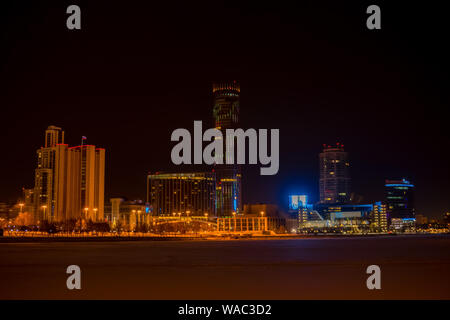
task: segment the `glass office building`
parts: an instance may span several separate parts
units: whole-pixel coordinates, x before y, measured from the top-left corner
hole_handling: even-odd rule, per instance
[[[390,222],[394,219],[411,220],[415,220],[414,197],[413,190],[415,186],[405,179],[400,180],[386,180],[385,185],[386,196],[387,212],[388,218]]]
[[[223,164],[215,164],[216,182],[216,213],[218,217],[232,216],[233,212],[237,214],[242,213],[241,182],[241,166],[236,164],[225,164],[227,157],[231,156],[225,152],[225,155],[220,155],[223,159]],[[220,129],[225,140],[224,150],[228,150],[225,146],[231,142],[226,135],[226,129],[235,129],[238,127],[239,115],[239,105],[240,85],[235,81],[227,82],[213,83],[213,90],[214,100],[213,115],[216,129]]]

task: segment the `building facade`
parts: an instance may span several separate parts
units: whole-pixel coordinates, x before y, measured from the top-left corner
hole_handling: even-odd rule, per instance
[[[105,220],[110,224],[111,228],[116,229],[121,229],[121,231],[129,231],[138,230],[138,227],[144,225],[148,225],[150,221],[150,215],[145,204],[141,201],[127,201],[122,198],[110,198],[110,204],[105,205]]]
[[[223,164],[215,164],[216,180],[216,212],[218,217],[231,216],[233,212],[240,214],[242,210],[241,185],[241,166],[236,164],[226,164],[226,158],[232,156],[226,153],[227,145],[231,143],[233,138],[228,139],[226,133],[226,129],[235,129],[238,127],[240,103],[239,105],[240,85],[235,81],[230,82],[214,83],[213,88],[214,101],[213,114],[216,129],[220,129],[225,140],[223,151],[224,150],[225,155],[218,155],[222,160]]]
[[[171,216],[175,215],[184,216],[204,216],[205,214],[212,217],[216,215],[215,208],[216,179],[215,173],[160,173],[148,175],[147,180],[147,201],[149,204],[152,215],[159,216]]]
[[[334,146],[324,145],[323,152],[319,154],[320,178],[319,182],[320,194],[320,203],[347,203],[350,199],[350,185],[351,181],[350,178],[348,153],[344,151],[344,146],[338,143]]]
[[[263,217],[259,215],[246,215],[242,216],[227,217],[217,218],[217,232],[234,233],[245,233],[262,232],[270,230],[269,224],[271,221],[274,225],[274,218]]]
[[[98,221],[104,221],[104,202],[105,158],[105,149],[101,148],[97,148],[93,145],[81,145],[68,148],[69,160],[68,164],[67,187],[67,194],[71,196],[67,200],[66,209],[66,218],[77,218],[81,208],[82,217],[87,220]]]
[[[388,231],[387,210],[387,205],[381,202],[377,202],[373,205],[373,209],[370,215],[370,227],[371,231],[378,232],[386,232]]]
[[[391,223],[393,219],[399,219],[407,221],[411,221],[415,220],[414,197],[413,191],[414,185],[405,179],[399,180],[386,180],[385,187],[386,195],[387,213],[389,222]]]
[[[70,147],[64,143],[64,131],[60,128],[53,126],[49,126],[45,134],[45,145],[37,151],[37,167],[35,171],[35,184],[33,192],[34,222],[38,223],[43,220],[54,221],[83,218],[87,220],[98,221],[103,221],[104,192],[105,150],[91,145],[83,145],[76,147]]]
[[[251,214],[258,215],[272,217],[282,217],[285,215],[284,214],[281,210],[278,205],[274,204],[262,203],[257,203],[253,204],[245,204],[243,210],[243,214],[248,215],[253,215]]]

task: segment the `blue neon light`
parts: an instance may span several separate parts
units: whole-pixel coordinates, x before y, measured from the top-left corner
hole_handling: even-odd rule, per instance
[[[414,187],[414,185],[410,184],[387,184],[384,186],[389,187]]]

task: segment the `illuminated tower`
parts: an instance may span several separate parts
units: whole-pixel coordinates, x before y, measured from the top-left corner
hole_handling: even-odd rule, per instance
[[[69,160],[67,170],[67,189],[66,218],[77,218],[81,217],[86,220],[99,221],[104,221],[104,191],[105,169],[105,149],[101,148],[97,148],[93,145],[82,145],[68,148],[69,152]]]
[[[241,168],[238,164],[229,165],[225,164],[226,160],[229,155],[225,154],[225,158],[221,155],[224,164],[218,164],[215,166],[216,178],[216,210],[217,216],[230,216],[234,213],[239,214],[242,210],[241,187]],[[233,129],[237,128],[239,116],[239,103],[240,85],[235,81],[229,82],[213,83],[214,104],[213,113],[216,128],[221,130],[226,144],[230,143],[226,136],[226,129]],[[227,149],[224,143],[224,150]]]
[[[344,151],[344,146],[338,143],[334,146],[324,145],[323,152],[319,154],[320,174],[320,179],[319,183],[320,191],[320,203],[348,203],[350,196],[350,181],[349,166],[348,153]]]
[[[393,218],[397,219],[410,220],[415,220],[414,196],[413,189],[414,189],[414,185],[404,178],[400,180],[386,180],[385,186],[388,218],[390,222]]]
[[[55,222],[83,218],[87,220],[103,221],[104,193],[105,150],[91,145],[86,145],[75,147],[70,147],[64,143],[64,131],[57,127],[49,126],[45,133],[45,141],[44,146],[37,150],[37,167],[35,171],[35,186],[33,191],[34,197],[34,217],[35,223],[45,220]]]
[[[58,212],[62,202],[63,196],[61,192],[65,184],[65,169],[67,160],[65,154],[68,146],[64,142],[64,132],[61,128],[54,126],[49,126],[45,132],[45,137],[44,146],[37,150],[37,167],[35,171],[34,204],[34,219],[35,223],[44,220],[53,221],[57,219]]]

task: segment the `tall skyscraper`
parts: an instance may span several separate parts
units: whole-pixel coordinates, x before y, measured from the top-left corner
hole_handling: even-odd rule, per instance
[[[230,165],[226,163],[226,159],[231,156],[224,151],[226,156],[220,155],[223,159],[223,164],[218,164],[215,166],[216,178],[216,213],[218,217],[227,216],[231,216],[234,211],[237,215],[242,212],[241,183],[241,166],[236,164]],[[214,106],[213,113],[216,128],[221,130],[222,134],[225,139],[224,150],[227,149],[225,145],[229,145],[232,141],[226,135],[226,129],[234,129],[238,127],[239,115],[239,105],[240,85],[236,81],[213,83]]]
[[[344,151],[344,146],[338,143],[334,146],[324,145],[323,152],[319,154],[320,176],[319,186],[320,190],[320,203],[345,203],[349,202],[350,196],[350,181],[348,153]]]
[[[413,191],[414,185],[405,179],[400,180],[385,180],[387,211],[389,222],[392,222],[392,219],[396,219],[409,220],[415,219],[414,196]]]
[[[35,172],[34,203],[34,218],[35,222],[46,220],[50,221],[55,220],[60,210],[63,196],[60,191],[64,188],[65,180],[66,154],[67,145],[64,144],[64,132],[61,128],[53,126],[49,126],[45,132],[45,137],[44,146],[37,150],[38,163]]]
[[[97,148],[93,145],[79,145],[81,146],[70,147],[69,150],[70,159],[67,170],[68,170],[67,190],[69,197],[67,203],[66,214],[81,212],[81,217],[87,220],[98,221],[102,221],[104,217],[104,199],[105,149],[101,148]]]
[[[37,151],[38,163],[35,173],[34,202],[34,217],[35,223],[45,220],[50,221],[61,221],[74,218],[83,218],[96,221],[103,220],[104,200],[104,180],[105,150],[91,145],[86,145],[70,148],[64,142],[64,131],[54,126],[49,126],[45,134],[45,145]]]

